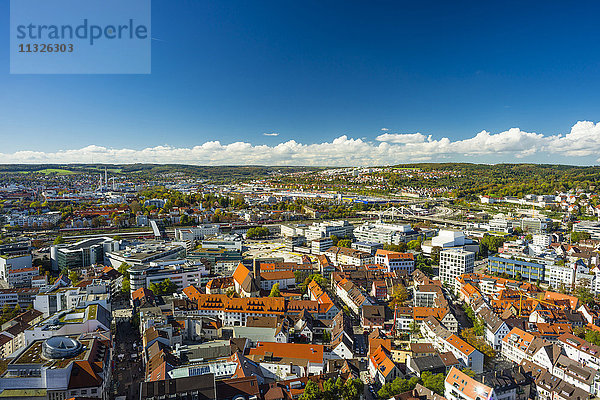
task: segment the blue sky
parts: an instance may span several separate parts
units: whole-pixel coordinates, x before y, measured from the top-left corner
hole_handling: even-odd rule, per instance
[[[580,1],[575,8],[564,2],[467,2],[249,1],[157,0],[152,2],[152,69],[151,75],[10,75],[8,39],[0,43],[0,135],[4,162],[89,161],[129,160],[163,162],[313,164],[361,164],[424,161],[518,162],[522,161],[597,164],[600,148],[600,99],[600,58],[597,17],[600,5]],[[0,2],[0,31],[9,36],[9,1]],[[566,136],[579,120],[592,122],[577,129],[575,136]],[[244,158],[235,156],[240,151],[259,153]],[[210,141],[220,141],[220,147],[209,145],[192,151]],[[251,146],[231,147],[227,145],[242,141]],[[325,149],[336,157],[318,157]],[[474,140],[483,129],[491,134]],[[422,137],[401,135],[420,133]]]

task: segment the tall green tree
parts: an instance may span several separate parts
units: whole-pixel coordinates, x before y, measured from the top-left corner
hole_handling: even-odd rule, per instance
[[[322,393],[318,385],[318,384],[311,380],[310,380],[306,383],[305,387],[304,392],[300,397],[300,400],[320,400],[323,398]]]
[[[163,281],[158,283],[151,283],[149,287],[150,290],[156,295],[169,295],[176,292],[178,288],[177,287],[170,279],[166,279]]]
[[[270,292],[269,297],[281,297],[281,293],[279,287],[280,287],[279,283],[275,283],[272,287]]]
[[[343,400],[359,400],[364,392],[364,383],[359,379],[348,379],[344,385],[342,395]]]
[[[445,374],[441,373],[437,374],[433,374],[428,371],[426,371],[421,374],[422,381],[422,385],[440,395],[444,395],[445,388],[444,384],[445,378]]]

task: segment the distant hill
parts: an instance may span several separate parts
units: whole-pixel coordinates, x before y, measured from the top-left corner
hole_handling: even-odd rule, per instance
[[[321,168],[305,167],[278,167],[256,166],[202,166],[171,164],[127,164],[123,165],[115,164],[42,164],[33,165],[29,164],[8,164],[0,166],[0,173],[59,175],[78,174],[99,174],[106,168],[111,175],[127,175],[136,174],[137,177],[151,179],[163,176],[179,174],[194,178],[218,180],[232,180],[258,179],[267,177],[275,173],[290,173],[299,171],[316,170]]]

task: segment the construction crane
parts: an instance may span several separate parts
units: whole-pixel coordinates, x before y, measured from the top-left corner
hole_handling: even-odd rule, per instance
[[[520,298],[519,301],[519,312],[518,316],[520,317],[524,316],[522,314],[522,307],[523,297],[528,298],[536,301],[542,304],[545,304],[554,307],[558,307],[556,304],[551,302],[534,297],[526,293],[524,293],[520,290],[517,292]]]
[[[391,334],[395,337],[397,333],[397,327],[396,329],[397,321],[397,308],[398,308],[397,304],[395,304],[394,311],[394,315],[392,327],[391,332]]]

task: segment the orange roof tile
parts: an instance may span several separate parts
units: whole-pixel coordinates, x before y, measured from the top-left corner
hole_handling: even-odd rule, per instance
[[[258,342],[256,348],[251,348],[248,353],[248,355],[258,355],[263,356],[267,353],[272,353],[274,357],[291,358],[307,360],[313,363],[322,363],[323,361],[324,345],[289,343],[263,342]]]
[[[394,369],[396,365],[390,357],[388,352],[383,346],[379,346],[371,355],[370,359],[373,364],[384,376],[388,376]]]
[[[458,393],[469,399],[479,399],[483,400],[492,398],[493,390],[492,388],[481,383],[470,377],[455,367],[452,367],[445,380],[446,383],[455,388]]]

